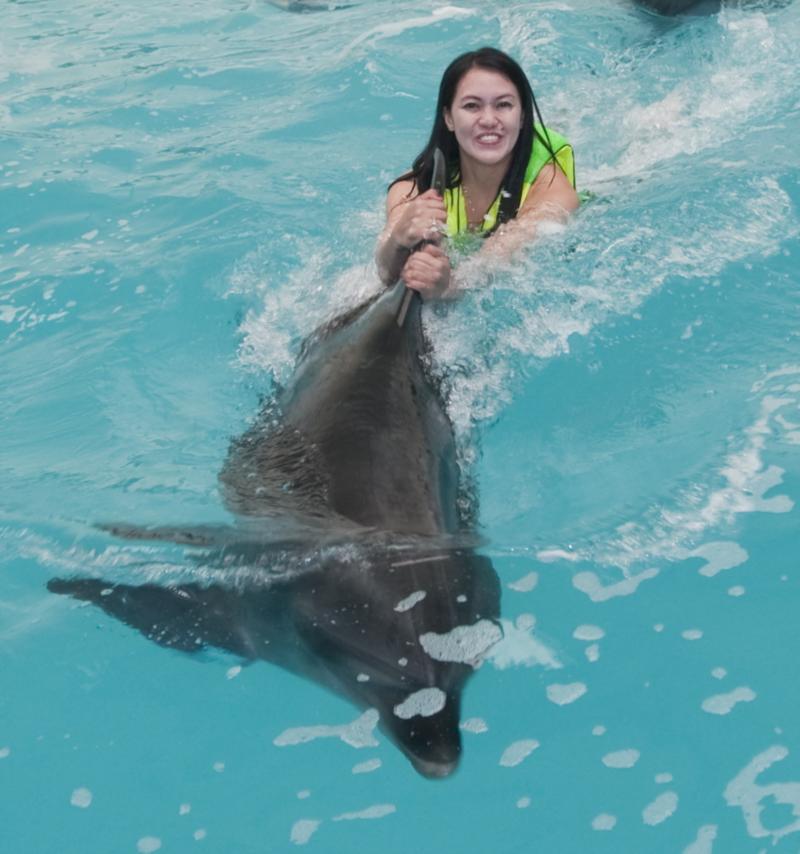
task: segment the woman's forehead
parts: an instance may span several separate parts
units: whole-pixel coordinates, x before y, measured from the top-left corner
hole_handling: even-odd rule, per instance
[[[475,67],[467,71],[456,86],[455,98],[460,99],[471,96],[487,99],[500,97],[504,95],[519,96],[516,87],[510,79],[499,72],[483,68]]]

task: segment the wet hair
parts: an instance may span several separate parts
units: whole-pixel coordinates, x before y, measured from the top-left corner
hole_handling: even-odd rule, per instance
[[[446,69],[440,83],[434,123],[428,143],[413,162],[411,170],[394,180],[389,187],[401,181],[412,180],[418,192],[423,193],[431,187],[434,148],[442,149],[447,165],[447,188],[454,188],[461,180],[460,149],[454,133],[445,124],[444,110],[452,107],[458,85],[466,73],[475,67],[499,73],[511,81],[518,93],[522,109],[522,121],[519,137],[512,152],[511,161],[500,186],[501,200],[495,228],[516,216],[520,207],[523,182],[535,135],[543,143],[555,163],[555,153],[546,130],[541,133],[534,126],[534,120],[544,129],[544,124],[528,78],[517,62],[505,53],[493,47],[484,47],[459,55]]]

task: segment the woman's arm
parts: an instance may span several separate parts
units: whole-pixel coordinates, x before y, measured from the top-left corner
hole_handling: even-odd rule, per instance
[[[492,237],[486,241],[479,254],[483,257],[507,257],[536,238],[539,224],[544,221],[566,223],[570,214],[579,207],[579,199],[575,190],[561,169],[551,162],[543,167],[532,186],[516,218],[500,226]]]
[[[391,186],[387,195],[386,208],[387,223],[379,239],[375,255],[378,272],[382,282],[388,285],[400,278],[413,248],[424,240],[439,242],[441,238],[441,225],[446,222],[446,213],[443,200],[435,191],[429,190],[420,195],[415,195],[415,183],[410,180],[397,183]]]

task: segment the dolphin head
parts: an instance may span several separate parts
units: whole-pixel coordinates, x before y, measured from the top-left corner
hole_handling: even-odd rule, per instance
[[[421,550],[398,556],[379,550],[360,555],[361,559],[327,566],[293,602],[295,628],[317,669],[316,677],[360,707],[374,708],[379,712],[381,729],[403,751],[417,771],[428,778],[445,778],[457,768],[461,752],[460,717],[462,691],[484,653],[501,636],[495,622],[499,612],[499,584],[489,561],[469,550]]]

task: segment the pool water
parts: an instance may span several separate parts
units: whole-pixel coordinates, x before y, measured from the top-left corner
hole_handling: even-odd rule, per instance
[[[713,15],[664,20],[622,0],[558,0],[447,5],[421,0],[368,0],[305,14],[254,0],[198,0],[153,8],[55,0],[7,4],[0,39],[0,472],[0,835],[3,851],[70,854],[125,852],[421,851],[788,852],[800,848],[800,692],[796,611],[800,596],[800,3],[734,3]],[[576,150],[579,187],[593,196],[567,227],[550,229],[521,258],[492,271],[473,268],[457,305],[426,310],[425,322],[465,468],[479,496],[480,531],[503,588],[504,636],[466,687],[462,768],[444,782],[425,781],[376,729],[377,746],[355,747],[340,736],[362,713],[340,698],[277,668],[211,651],[192,657],[160,648],[99,611],[47,592],[49,578],[74,575],[165,583],[201,572],[194,556],[177,544],[118,541],[95,526],[111,519],[142,525],[228,523],[217,480],[230,440],[250,425],[261,401],[288,379],[302,341],[318,324],[377,289],[372,257],[387,182],[405,169],[428,135],[440,72],[454,55],[489,42],[513,54],[530,74],[546,123],[569,137]]]

